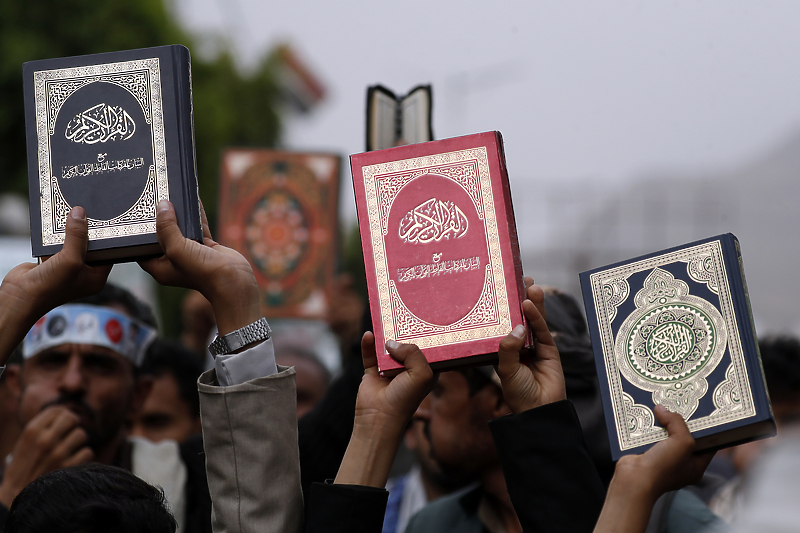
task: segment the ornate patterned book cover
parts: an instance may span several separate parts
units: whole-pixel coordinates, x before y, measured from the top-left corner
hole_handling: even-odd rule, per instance
[[[286,152],[267,149],[227,149],[223,154],[219,211],[220,242],[241,252],[251,263],[261,291],[262,308],[266,317],[291,317],[324,318],[328,312],[336,259],[338,231],[338,195],[340,179],[340,157],[332,154]]]
[[[51,255],[59,250],[64,241],[66,217],[73,206],[81,205],[86,211],[89,223],[88,260],[93,261],[127,261],[162,252],[155,235],[156,203],[165,198],[174,204],[181,229],[187,237],[202,241],[195,163],[189,50],[179,45],[152,48],[28,62],[23,67],[28,157],[32,247],[34,256]]]
[[[500,342],[515,325],[523,323],[521,303],[524,299],[524,282],[501,136],[498,131],[363,153],[350,156],[380,372],[396,372],[403,367],[385,352],[385,341],[389,339],[419,345],[434,369],[463,365],[493,362]]]
[[[658,403],[683,416],[697,441],[698,449],[717,448],[775,434],[775,425],[763,375],[738,241],[731,233],[582,273],[580,277],[598,372],[612,452],[614,460],[628,453],[640,453],[653,444],[667,437],[666,430],[659,426],[652,409]]]

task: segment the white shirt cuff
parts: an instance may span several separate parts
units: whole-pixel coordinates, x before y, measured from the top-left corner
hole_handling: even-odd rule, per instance
[[[238,354],[218,355],[214,361],[218,384],[222,386],[238,385],[254,379],[270,376],[277,372],[272,339],[268,339]]]

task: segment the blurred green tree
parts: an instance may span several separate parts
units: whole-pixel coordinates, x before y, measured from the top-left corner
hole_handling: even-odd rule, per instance
[[[27,196],[27,168],[21,63],[33,60],[182,43],[194,52],[197,42],[181,28],[163,0],[1,0],[0,9],[0,192],[17,192]],[[203,58],[193,53],[192,67],[196,149],[200,194],[213,228],[216,217],[219,166],[221,149],[226,146],[273,146],[278,139],[280,128],[278,110],[279,93],[275,80],[273,63],[266,57],[250,74],[241,74],[229,52],[223,51],[213,58]],[[160,299],[164,334],[173,337],[180,331],[179,304],[185,291],[160,288]]]
[[[163,0],[58,0],[3,0],[0,4],[0,147],[0,192],[14,191],[25,194],[27,190],[27,169],[21,68],[24,61],[172,44],[184,44],[192,51],[196,41],[182,30]],[[201,197],[210,218],[215,219],[220,150],[225,146],[273,146],[278,139],[280,126],[277,108],[279,93],[274,78],[272,64],[267,58],[248,75],[240,73],[229,53],[223,51],[211,60],[193,55],[192,68],[197,161]]]

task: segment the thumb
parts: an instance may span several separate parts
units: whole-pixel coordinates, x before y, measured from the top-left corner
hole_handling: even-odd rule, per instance
[[[62,250],[63,257],[70,262],[83,263],[87,249],[88,243],[88,223],[85,211],[82,207],[77,206],[72,208],[66,220],[65,235],[64,244]]]
[[[433,377],[433,373],[427,360],[421,350],[415,344],[402,344],[392,340],[386,341],[386,347],[391,357],[404,365],[409,375],[416,377],[419,376],[421,380],[429,380]]]
[[[173,251],[183,243],[184,239],[179,227],[178,228],[177,220],[173,205],[168,200],[162,200],[158,203],[157,222],[157,238],[165,254],[169,256],[171,250]]]
[[[505,378],[510,378],[519,367],[520,359],[519,353],[525,344],[526,336],[526,329],[524,325],[519,324],[500,342],[498,350],[498,357],[497,372],[501,380]]]

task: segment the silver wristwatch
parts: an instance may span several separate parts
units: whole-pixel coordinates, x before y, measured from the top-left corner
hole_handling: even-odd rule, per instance
[[[266,319],[263,317],[253,323],[220,337],[219,335],[209,346],[208,349],[212,356],[223,355],[232,353],[244,347],[269,339],[272,332]]]

